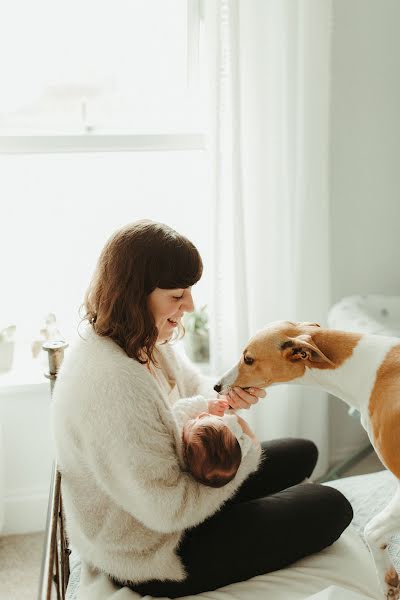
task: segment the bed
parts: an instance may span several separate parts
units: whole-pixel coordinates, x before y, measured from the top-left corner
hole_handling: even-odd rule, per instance
[[[374,570],[373,562],[363,537],[363,530],[366,523],[370,518],[379,512],[392,496],[398,483],[390,472],[383,470],[376,473],[341,479],[324,484],[337,488],[348,498],[354,509],[354,521],[336,543],[319,553],[298,561],[289,567],[272,573],[256,577],[248,581],[227,586],[219,590],[188,597],[198,600],[301,600],[309,599],[322,600],[364,600],[381,598]],[[50,587],[41,586],[40,600],[51,598],[74,600],[137,600],[140,596],[127,588],[118,588],[104,574],[96,572],[83,562],[75,550],[69,555],[70,550],[64,536],[65,546],[58,544],[58,559],[61,563],[58,569],[49,568],[48,572],[57,572],[59,592],[57,594],[55,582],[51,582]],[[392,538],[388,548],[396,568],[400,571],[400,534]],[[61,488],[59,486],[53,499],[57,502],[56,496],[60,497]],[[68,562],[68,571],[64,569],[64,576],[60,576],[66,561]],[[59,518],[61,514],[57,509],[55,513]],[[146,596],[146,600],[152,600],[150,596]],[[48,553],[44,559],[49,560]],[[59,524],[63,520],[58,518]]]

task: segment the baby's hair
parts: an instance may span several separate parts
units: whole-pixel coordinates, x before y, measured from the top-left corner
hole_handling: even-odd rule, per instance
[[[238,441],[228,427],[224,424],[205,423],[204,425],[199,424],[192,433],[190,432],[189,437],[185,445],[185,457],[187,465],[190,471],[196,479],[205,485],[216,488],[222,487],[234,478],[240,465],[242,457],[241,449]]]

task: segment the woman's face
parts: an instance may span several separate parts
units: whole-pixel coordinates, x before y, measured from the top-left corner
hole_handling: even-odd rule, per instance
[[[184,313],[194,311],[194,306],[191,291],[191,287],[186,288],[172,289],[155,288],[149,295],[147,300],[149,309],[154,319],[158,332],[157,342],[163,342],[170,339],[174,329],[177,327]]]

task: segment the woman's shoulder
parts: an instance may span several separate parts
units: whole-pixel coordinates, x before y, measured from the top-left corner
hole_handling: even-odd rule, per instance
[[[106,337],[97,335],[91,327],[86,327],[75,340],[71,343],[71,347],[66,350],[65,357],[58,376],[55,388],[57,398],[65,394],[71,395],[76,392],[81,397],[95,393],[99,400],[103,394],[108,394],[111,388],[117,393],[129,390],[132,394],[135,389],[151,386],[151,380],[144,366],[137,361],[131,358],[112,340]]]
[[[141,367],[140,363],[130,358],[120,346],[110,338],[96,334],[91,326],[87,326],[80,330],[78,335],[65,354],[64,369],[68,366],[79,366],[86,371],[93,366],[96,370],[123,367],[129,366],[134,369]]]

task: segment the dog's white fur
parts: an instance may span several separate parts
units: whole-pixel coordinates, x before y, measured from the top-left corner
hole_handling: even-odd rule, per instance
[[[264,387],[279,383],[290,383],[319,386],[360,411],[362,424],[383,464],[400,480],[400,342],[398,338],[351,333],[320,328],[316,323],[294,323],[287,321],[278,321],[270,324],[249,341],[239,362],[222,377],[214,388],[224,394],[233,386],[245,388],[253,386]],[[390,560],[387,548],[389,538],[400,526],[400,485],[395,495],[386,508],[369,522],[365,529],[365,535],[374,559],[379,580],[386,599],[397,600],[400,595],[400,585],[399,578]]]

